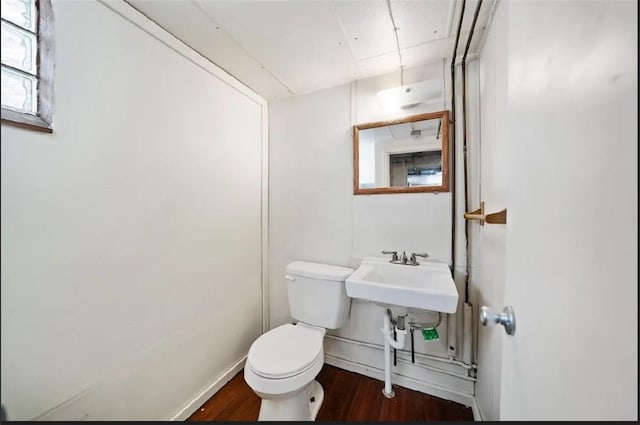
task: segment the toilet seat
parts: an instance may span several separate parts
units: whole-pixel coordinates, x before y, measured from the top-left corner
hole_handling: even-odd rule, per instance
[[[285,277],[291,317],[297,321],[296,325],[286,324],[273,329],[258,337],[250,346],[243,369],[245,382],[260,399],[259,421],[314,421],[324,400],[324,391],[321,385],[316,379],[324,364],[323,340],[328,329],[337,329],[346,323],[349,315],[351,300],[346,294],[345,278],[353,272],[350,268],[300,261],[295,261],[287,265]]]
[[[300,325],[285,324],[269,331],[258,338],[252,345],[248,354],[247,365],[254,374],[266,379],[284,379],[293,377],[307,371],[319,362],[323,363],[323,342],[324,332],[319,329],[299,324]]]

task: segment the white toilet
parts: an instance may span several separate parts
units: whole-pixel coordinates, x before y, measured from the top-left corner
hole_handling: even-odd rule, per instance
[[[273,329],[260,336],[251,346],[244,370],[245,381],[262,400],[258,420],[314,420],[323,401],[324,392],[320,384],[314,379],[324,364],[323,339],[327,329],[336,329],[342,326],[348,318],[350,309],[350,299],[346,294],[345,279],[354,271],[350,268],[307,262],[297,261],[287,265],[288,296],[291,316],[297,321],[297,325],[285,324]]]

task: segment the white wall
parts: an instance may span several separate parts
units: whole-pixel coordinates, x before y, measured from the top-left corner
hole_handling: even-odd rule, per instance
[[[352,238],[352,156],[349,109],[350,105],[350,86],[341,86],[303,96],[297,96],[269,103],[269,139],[270,143],[269,160],[269,260],[270,326],[273,328],[291,320],[287,297],[287,287],[284,277],[287,263],[298,259],[342,265],[350,265]]]
[[[1,392],[10,419],[85,419],[160,420],[172,418],[244,357],[251,343],[262,331],[261,288],[261,155],[264,102],[234,81],[212,65],[196,65],[180,43],[155,27],[165,41],[161,42],[96,1],[54,1],[56,56],[54,132],[49,135],[2,125],[1,162],[2,285]],[[119,9],[153,27],[128,6],[119,4]],[[181,53],[166,46],[171,39]]]
[[[441,103],[421,105],[411,109],[386,112],[376,97],[376,91],[400,85],[398,72],[302,96],[297,96],[270,102],[269,220],[270,242],[269,272],[271,328],[291,320],[284,277],[286,265],[291,261],[302,260],[356,267],[365,255],[381,256],[380,251],[386,249],[427,252],[436,260],[450,262],[451,250],[451,193],[419,193],[413,194],[357,196],[352,195],[352,128],[354,124],[388,119],[449,108]],[[373,304],[353,301],[349,322],[341,329],[329,333],[346,339],[381,345],[380,331],[383,309]],[[396,370],[414,380],[404,384],[449,397],[439,389],[454,389],[464,394],[473,394],[473,382],[411,365],[400,364]],[[356,362],[365,365],[360,372],[373,374],[382,369],[383,351],[334,340],[330,335],[325,342],[325,351],[330,358],[345,360],[342,367],[353,367]],[[446,317],[439,329],[440,341],[427,343],[416,338],[416,351],[447,357],[447,321]],[[443,77],[443,64],[440,62],[405,71],[405,83]],[[419,360],[424,363],[461,373],[452,365]],[[438,317],[431,312],[413,316],[416,320],[427,321]],[[457,400],[467,402],[464,395]]]

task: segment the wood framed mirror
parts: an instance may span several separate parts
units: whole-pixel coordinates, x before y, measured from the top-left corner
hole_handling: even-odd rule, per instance
[[[353,189],[354,195],[426,192],[449,192],[449,113],[445,110],[436,112],[415,115],[395,120],[358,124],[353,126],[353,162],[354,166]]]

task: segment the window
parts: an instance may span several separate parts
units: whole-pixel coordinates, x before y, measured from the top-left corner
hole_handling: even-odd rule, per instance
[[[51,10],[50,0],[1,0],[1,88],[2,122],[43,131],[51,132],[53,81],[53,58]]]

